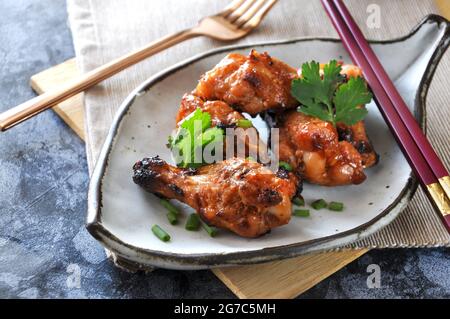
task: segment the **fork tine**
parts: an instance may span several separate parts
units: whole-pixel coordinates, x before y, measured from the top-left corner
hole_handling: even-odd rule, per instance
[[[219,14],[217,14],[223,17],[226,17],[231,13],[240,7],[243,2],[247,0],[235,0],[233,1],[225,7],[223,11]]]
[[[230,13],[227,19],[229,22],[233,23],[238,19],[253,5],[256,0],[245,0],[237,9]]]
[[[235,26],[240,27],[249,21],[261,8],[264,4],[265,4],[266,0],[257,0],[257,2],[253,5],[241,16],[232,24],[237,25]]]
[[[252,18],[242,26],[242,29],[247,30],[256,28],[261,22],[265,16],[275,4],[276,4],[277,0],[268,0]]]

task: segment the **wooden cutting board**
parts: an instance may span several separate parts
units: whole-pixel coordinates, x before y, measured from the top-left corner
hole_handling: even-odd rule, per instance
[[[361,250],[350,250],[306,255],[291,259],[255,265],[230,267],[212,270],[216,276],[240,298],[293,298],[312,287],[362,255],[369,250],[363,249]],[[68,81],[78,74],[75,59],[72,59],[35,75],[31,79],[31,86],[37,93],[41,94]],[[75,132],[84,141],[84,112],[82,95],[80,94],[52,108]]]
[[[435,1],[438,9],[443,16],[450,20],[450,1],[448,0],[437,0]]]

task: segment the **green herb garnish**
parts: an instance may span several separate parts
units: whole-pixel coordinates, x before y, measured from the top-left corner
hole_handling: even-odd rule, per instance
[[[170,224],[175,225],[178,221],[179,210],[168,200],[166,199],[161,199],[160,202],[168,211],[167,215],[166,215],[168,220]]]
[[[310,210],[306,209],[296,209],[295,211],[294,209],[293,215],[297,217],[309,217],[310,215]]]
[[[178,215],[171,211],[169,211],[166,215],[168,220],[171,225],[174,225],[178,223]]]
[[[364,80],[360,77],[350,78],[348,82],[344,84],[344,78],[340,73],[342,69],[335,59],[324,66],[323,75],[320,74],[320,64],[314,61],[302,64],[302,77],[294,80],[291,87],[291,94],[302,104],[297,110],[307,115],[316,117],[324,121],[330,122],[335,126],[339,122],[349,125],[353,125],[362,120],[368,113],[364,106],[371,101],[372,95],[367,88]]]
[[[253,125],[251,121],[247,119],[239,119],[237,122],[237,126],[241,128],[249,128],[253,127]]]
[[[202,226],[209,235],[210,237],[214,237],[216,236],[218,231],[216,227],[210,226],[204,222],[200,220]]]
[[[155,224],[152,228],[152,231],[156,237],[158,237],[161,241],[166,242],[170,240],[170,235],[159,226]]]
[[[327,207],[327,202],[323,199],[319,199],[311,203],[311,205],[314,209],[319,210],[324,208]]]
[[[185,229],[191,231],[195,231],[199,229],[200,225],[200,220],[199,216],[196,213],[192,213],[188,218],[185,227]]]
[[[174,213],[176,215],[180,214],[179,213],[179,211],[169,200],[165,199],[160,199],[160,201],[161,205],[165,207],[168,211]]]
[[[292,200],[293,203],[298,206],[304,206],[305,204],[304,198],[301,196],[296,196],[298,197],[294,197]]]
[[[284,169],[290,172],[294,169],[292,167],[289,163],[282,161],[279,162],[279,167]]]
[[[344,207],[344,204],[340,202],[330,202],[328,206],[328,209],[334,211],[343,211]]]
[[[198,108],[182,122],[176,136],[169,138],[169,148],[173,151],[177,151],[182,158],[177,158],[178,166],[185,168],[190,167],[195,168],[205,164],[203,157],[203,151],[205,147],[211,143],[223,143],[224,132],[223,129],[216,127],[211,127],[211,117],[209,113],[205,112]]]

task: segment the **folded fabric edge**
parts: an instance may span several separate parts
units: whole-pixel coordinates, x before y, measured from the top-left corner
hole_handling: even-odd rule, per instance
[[[92,9],[89,1],[67,0],[68,24],[72,34],[72,39],[75,52],[77,66],[80,71],[84,72],[89,69],[89,62],[85,59],[87,51],[96,50],[98,46],[96,26],[92,16]],[[85,144],[89,174],[91,175],[95,161],[93,157],[94,152],[92,148],[90,128],[85,124],[90,122],[88,119],[90,112],[85,111],[85,119],[84,123],[85,137]],[[86,108],[85,98],[85,94],[83,97],[83,104]]]

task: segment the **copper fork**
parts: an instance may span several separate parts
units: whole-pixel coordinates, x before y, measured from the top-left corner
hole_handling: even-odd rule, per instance
[[[69,98],[84,91],[123,70],[163,50],[189,39],[200,36],[204,36],[221,41],[231,41],[244,37],[258,26],[277,0],[233,0],[221,13],[201,19],[197,26],[162,38],[151,43],[146,46],[81,75],[71,82],[53,91],[50,91],[6,111],[0,115],[0,131],[4,131]]]

